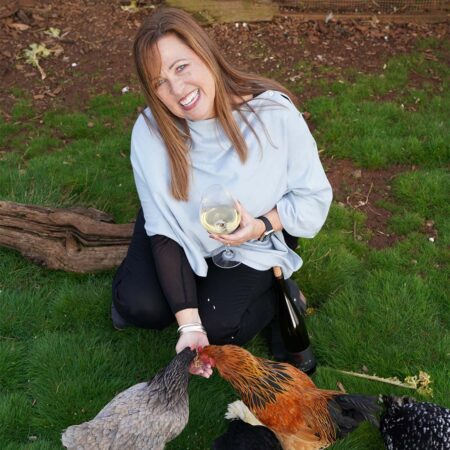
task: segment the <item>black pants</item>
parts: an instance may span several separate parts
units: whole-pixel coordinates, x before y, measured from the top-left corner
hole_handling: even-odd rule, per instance
[[[275,314],[277,299],[276,289],[272,270],[258,271],[243,264],[231,269],[222,269],[217,266],[208,258],[208,277],[195,277],[197,292],[197,304],[200,316],[211,344],[222,344],[231,343],[242,345],[249,341],[271,321]],[[145,232],[143,215],[141,210],[138,215],[131,243],[126,257],[118,269],[113,281],[113,302],[120,315],[128,322],[138,327],[152,329],[162,329],[173,323],[175,318],[161,288],[160,276],[174,277],[173,273],[157,274],[151,240]]]

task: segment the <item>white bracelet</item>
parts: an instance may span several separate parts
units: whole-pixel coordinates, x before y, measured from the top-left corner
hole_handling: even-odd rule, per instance
[[[191,332],[200,332],[206,335],[206,331],[202,324],[197,322],[198,323],[192,323],[184,324],[179,327],[177,331],[180,335]]]
[[[193,322],[191,323],[187,323],[179,326],[177,330],[179,332],[183,329],[187,327],[194,326],[202,326],[201,322]]]
[[[206,331],[204,327],[186,327],[188,328],[183,328],[180,332],[180,336],[183,336],[183,334],[196,332],[206,334]]]

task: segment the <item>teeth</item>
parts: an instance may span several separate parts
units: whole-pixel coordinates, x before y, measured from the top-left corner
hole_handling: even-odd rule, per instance
[[[181,101],[180,102],[182,106],[187,106],[193,102],[196,98],[198,94],[198,89],[197,89],[191,93]]]

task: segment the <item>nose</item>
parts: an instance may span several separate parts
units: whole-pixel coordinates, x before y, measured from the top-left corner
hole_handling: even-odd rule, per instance
[[[180,77],[174,77],[170,79],[169,80],[170,90],[172,94],[178,97],[179,96],[183,94],[184,84]]]

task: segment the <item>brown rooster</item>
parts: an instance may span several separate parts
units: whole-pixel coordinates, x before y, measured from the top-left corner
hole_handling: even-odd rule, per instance
[[[327,447],[340,437],[353,430],[364,420],[369,420],[377,426],[376,414],[381,410],[376,397],[344,394],[336,391],[318,389],[308,376],[291,365],[256,357],[243,348],[232,345],[216,346],[211,344],[200,351],[198,357],[198,363],[215,367],[223,378],[231,383],[253,414],[266,426],[274,432],[285,450],[313,450]]]

